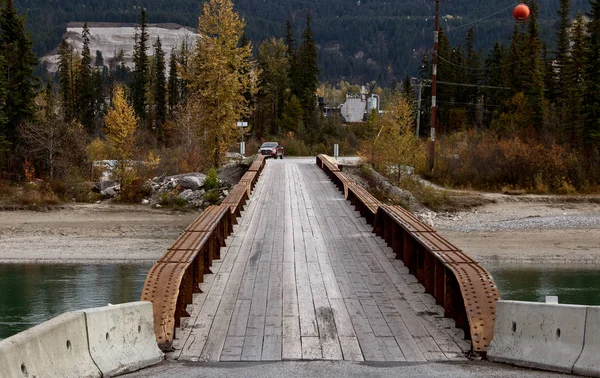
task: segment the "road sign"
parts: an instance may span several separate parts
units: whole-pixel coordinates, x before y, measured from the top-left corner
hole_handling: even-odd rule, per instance
[[[246,127],[248,126],[248,122],[246,122],[238,121],[237,124],[238,127]]]

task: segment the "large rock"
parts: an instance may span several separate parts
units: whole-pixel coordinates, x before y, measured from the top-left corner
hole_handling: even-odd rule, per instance
[[[95,183],[92,189],[92,191],[99,193],[100,193],[108,188],[116,186],[118,184],[114,181],[110,180],[102,180],[96,183]]]
[[[117,185],[116,186],[112,186],[105,189],[100,192],[102,199],[107,199],[116,197],[118,189],[119,191],[121,186]]]
[[[179,195],[180,198],[184,199],[189,202],[200,199],[203,197],[204,191],[202,190],[194,191],[190,189],[187,189],[182,192]]]
[[[185,189],[197,190],[203,187],[206,177],[206,175],[202,174],[196,174],[198,175],[190,176],[186,176],[181,179],[180,183],[179,183],[182,188]]]

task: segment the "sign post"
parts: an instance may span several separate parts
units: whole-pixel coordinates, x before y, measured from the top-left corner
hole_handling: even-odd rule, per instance
[[[339,144],[334,144],[334,158],[337,159],[339,155]]]
[[[245,153],[244,131],[244,128],[248,126],[248,122],[242,121],[238,121],[237,124],[238,128],[239,126],[241,130],[241,134],[240,153],[243,157]]]

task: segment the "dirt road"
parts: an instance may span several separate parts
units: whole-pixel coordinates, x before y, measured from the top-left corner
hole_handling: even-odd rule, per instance
[[[66,209],[46,212],[22,211],[0,211],[0,263],[22,263],[45,262],[76,263],[80,262],[95,263],[153,262],[160,257],[190,222],[199,214],[195,211],[191,212],[174,212],[170,210],[152,209],[146,206],[130,206],[97,204],[91,205],[69,205]]]

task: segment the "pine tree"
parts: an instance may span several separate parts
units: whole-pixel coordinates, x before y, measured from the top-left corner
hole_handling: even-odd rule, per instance
[[[0,139],[4,137],[5,133],[5,129],[7,120],[6,114],[4,108],[7,95],[8,91],[7,84],[7,75],[1,74],[0,77]],[[0,53],[0,73],[6,72],[6,63],[4,55]],[[0,140],[0,162],[2,160],[1,156],[2,144],[2,140]],[[1,164],[0,168],[2,168]]]
[[[526,56],[524,68],[525,79],[523,83],[524,90],[531,113],[531,121],[536,130],[539,131],[544,127],[545,123],[544,86],[544,68],[541,51],[542,45],[539,36],[539,27],[537,21],[538,7],[536,1],[530,3],[531,13],[528,25],[528,32],[526,38],[525,50]]]
[[[32,50],[32,42],[26,33],[23,19],[19,17],[13,6],[13,0],[7,0],[5,8],[0,11],[0,54],[3,58],[3,65],[1,75],[6,78],[6,90],[2,106],[6,122],[2,133],[7,142],[11,143],[14,148],[16,144],[16,130],[19,125],[34,115],[34,99],[38,81],[33,76],[33,70],[38,62]]]
[[[504,80],[504,86],[514,88],[511,95],[523,91],[524,82],[525,80],[524,76],[525,74],[524,70],[525,50],[525,36],[519,29],[519,25],[515,24],[512,35],[510,47],[508,49],[505,54],[503,74]]]
[[[168,109],[169,115],[173,115],[173,113],[180,100],[179,85],[178,75],[177,68],[177,52],[173,49],[170,56],[169,65],[168,92]]]
[[[588,35],[587,39],[585,76],[586,86],[584,94],[585,101],[584,110],[584,127],[583,134],[585,143],[588,148],[593,146],[594,149],[598,149],[598,143],[600,140],[600,0],[590,0],[590,4],[591,8],[588,16],[590,20],[587,25],[587,29]]]
[[[291,23],[289,19],[286,20],[285,37],[285,42],[287,47],[288,67],[288,76],[290,79],[290,88],[293,95],[299,96],[300,89],[301,85],[300,83],[301,77],[299,68],[298,55],[298,50],[296,44],[296,40],[294,35],[294,31]]]
[[[81,60],[77,74],[77,94],[76,99],[77,119],[85,128],[89,135],[94,134],[95,130],[93,129],[94,111],[95,107],[94,102],[94,83],[92,75],[92,60],[90,48],[90,32],[87,26],[87,23],[84,23],[82,35],[83,45],[81,55]]]
[[[485,61],[485,71],[484,84],[488,86],[500,87],[504,86],[503,63],[506,53],[504,46],[497,42]],[[508,98],[509,92],[505,90],[500,90],[488,88],[483,90],[484,102],[489,108],[494,109],[499,105],[504,103]],[[484,116],[484,124],[490,124],[490,120],[491,112],[487,112]]]
[[[586,47],[585,26],[585,22],[581,13],[578,14],[573,24],[571,58],[569,62],[568,70],[571,76],[571,94],[569,97],[569,102],[567,106],[569,111],[569,129],[567,129],[567,136],[572,147],[582,146],[582,123],[583,99],[585,88]]]
[[[148,73],[149,71],[149,61],[147,53],[149,37],[147,31],[147,23],[146,10],[142,8],[140,19],[140,26],[139,33],[136,33],[135,37],[135,44],[133,56],[134,69],[133,70],[133,79],[131,85],[131,100],[134,109],[139,119],[144,120],[147,115],[147,109],[146,92],[149,79]]]
[[[104,60],[103,56],[102,51],[98,50],[96,50],[96,54],[94,64],[95,67],[100,67],[100,68],[104,66]]]
[[[257,97],[257,115],[258,121],[254,126],[254,131],[257,138],[261,138],[263,129],[268,126],[268,129],[271,135],[277,135],[282,126],[280,121],[286,98],[286,90],[289,84],[288,73],[288,65],[287,48],[283,40],[271,38],[260,45],[258,51],[258,64],[261,69],[261,85]]]
[[[557,40],[557,47],[554,61],[554,65],[556,72],[556,85],[553,92],[553,97],[560,99],[566,98],[565,91],[571,86],[568,67],[570,66],[570,45],[569,28],[570,24],[569,20],[570,4],[570,0],[560,0],[560,7],[557,13],[560,17],[559,26],[556,34]]]
[[[165,57],[160,40],[158,36],[155,46],[154,59],[154,77],[153,84],[155,116],[157,132],[160,132],[161,125],[165,122],[166,118],[167,105],[166,103],[167,87],[166,89]]]
[[[474,30],[471,26],[467,34],[466,41],[466,49],[465,56],[466,62],[465,83],[472,85],[479,85],[482,79],[481,61],[479,52],[474,48],[475,41]],[[469,123],[472,125],[477,125],[479,121],[477,118],[478,115],[475,111],[475,105],[478,104],[479,91],[478,87],[465,87],[465,99],[468,104],[472,104],[469,108]]]
[[[74,85],[75,79],[73,73],[73,48],[64,38],[59,47],[58,73],[59,85],[59,89],[61,97],[64,119],[67,122],[72,120],[74,116]]]
[[[298,92],[299,96],[304,112],[304,122],[305,126],[313,125],[313,117],[316,107],[315,94],[318,84],[318,77],[319,73],[318,62],[318,56],[315,42],[311,28],[311,15],[309,9],[307,13],[306,25],[302,35],[301,43],[298,55],[298,72],[300,76]]]

